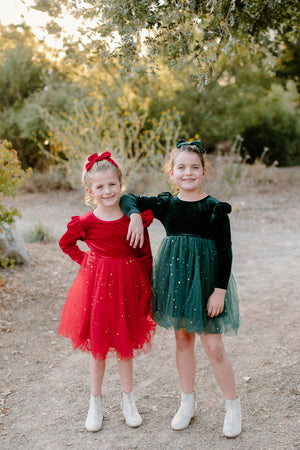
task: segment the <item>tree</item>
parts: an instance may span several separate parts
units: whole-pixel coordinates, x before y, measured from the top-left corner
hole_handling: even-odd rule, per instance
[[[296,82],[299,93],[300,91],[300,73],[299,69],[300,65],[300,38],[298,38],[296,42],[291,42],[287,39],[285,39],[285,45],[282,49],[280,53],[277,62],[276,71],[276,75],[285,85],[287,80],[292,80]]]
[[[33,92],[41,88],[45,85],[45,79],[49,65],[46,61],[45,56],[34,49],[36,41],[33,35],[25,30],[18,32],[14,27],[6,28],[0,26],[0,114],[5,109],[17,104],[19,104]]]
[[[27,27],[0,27],[0,139],[8,139],[17,151],[23,167],[36,167],[43,170],[48,164],[40,150],[49,150],[48,133],[50,129],[43,119],[42,109],[47,109],[49,114],[56,113],[64,114],[72,108],[74,98],[79,98],[87,96],[90,88],[74,81],[75,76],[71,69],[62,73],[57,64],[47,58],[45,46],[39,42]]]
[[[82,33],[77,41],[65,40],[65,47],[68,58],[87,56],[90,62],[99,62],[115,56],[121,58],[123,66],[128,71],[133,72],[133,63],[140,59],[141,52],[146,52],[151,65],[151,70],[155,70],[157,58],[164,54],[170,65],[179,68],[183,66],[189,67],[192,75],[198,79],[198,88],[207,83],[221,52],[234,55],[242,48],[246,48],[254,54],[259,46],[275,52],[286,37],[293,43],[299,34],[299,22],[300,14],[297,0],[209,0],[205,1],[197,0],[124,0],[120,3],[107,0],[62,0],[58,3],[54,0],[36,0],[35,8],[47,12],[54,18],[62,17],[67,12],[80,19],[90,20],[82,28]]]

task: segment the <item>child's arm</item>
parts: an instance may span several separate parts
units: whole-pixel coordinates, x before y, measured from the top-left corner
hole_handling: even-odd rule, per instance
[[[155,207],[155,201],[158,197],[151,197],[141,196],[130,194],[123,194],[121,198],[120,199],[120,206],[121,208],[128,217],[133,213],[137,213],[145,211],[149,209],[153,210],[154,205]]]
[[[217,254],[217,266],[215,287],[226,291],[231,271],[232,261],[232,253],[231,236],[230,223],[228,215],[231,211],[231,206],[227,203],[220,202],[214,207],[210,222],[216,244]]]
[[[71,221],[68,223],[67,227],[68,229],[61,238],[59,242],[59,245],[63,252],[69,255],[71,259],[80,264],[81,264],[85,256],[85,252],[80,249],[77,244],[77,240],[85,240],[85,233],[80,224],[80,220],[79,216],[73,216]]]
[[[131,194],[125,194],[121,197],[120,202],[121,208],[130,219],[130,224],[128,230],[127,239],[134,248],[143,246],[143,242],[144,237],[142,223],[141,219],[138,217],[140,213],[147,210],[151,210],[156,218],[160,219],[161,221],[166,211],[166,206],[169,200],[173,196],[169,193],[163,193],[156,196],[149,197],[143,196],[138,196]]]
[[[130,246],[142,248],[144,243],[144,229],[142,219],[140,213],[132,213],[130,216],[130,222],[128,227],[127,240],[129,240]]]
[[[231,237],[230,224],[229,217],[226,215],[223,219],[219,221],[218,226],[216,245],[218,254],[217,259],[218,257],[216,280],[216,287],[222,289],[226,291],[231,271],[232,263],[232,250]]]
[[[141,209],[137,206],[138,200],[138,196],[131,194],[124,194],[120,200],[120,204],[121,208],[124,212],[130,219],[130,223],[128,229],[127,239],[129,242],[130,246],[142,248],[144,243],[144,228],[142,220],[140,213]]]
[[[229,204],[220,202],[214,209],[212,217],[212,223],[214,228],[217,251],[217,267],[215,288],[208,300],[207,307],[207,315],[212,318],[217,316],[223,312],[224,306],[224,301],[228,283],[231,271],[232,261],[231,233],[230,228],[230,223],[228,215],[231,211],[231,207]]]

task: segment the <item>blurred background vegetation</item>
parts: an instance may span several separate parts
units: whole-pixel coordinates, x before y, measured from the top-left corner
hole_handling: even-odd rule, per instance
[[[85,9],[74,8],[74,2],[66,0],[59,2],[45,0],[36,2],[36,8],[49,14],[48,32],[59,35],[62,31],[55,21],[67,12],[85,20],[99,18],[94,25],[82,29],[77,41],[65,37],[63,55],[36,38],[27,24],[0,26],[0,140],[8,140],[17,153],[23,169],[32,168],[31,189],[72,188],[78,186],[83,159],[87,154],[109,150],[118,157],[124,169],[128,189],[143,192],[151,182],[157,187],[165,157],[179,137],[200,139],[208,154],[227,157],[231,155],[231,173],[228,179],[239,177],[240,171],[235,169],[236,164],[255,163],[259,161],[266,166],[288,166],[300,164],[299,70],[300,64],[299,16],[297,2],[290,1],[250,2],[194,2],[172,1],[168,2],[126,1],[120,3],[95,0],[85,2]],[[118,33],[119,45],[107,47],[107,41]],[[138,41],[136,37],[142,30],[152,32]]]

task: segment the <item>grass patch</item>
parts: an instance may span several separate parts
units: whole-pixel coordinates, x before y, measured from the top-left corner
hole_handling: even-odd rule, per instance
[[[232,146],[229,152],[225,154],[213,154],[207,155],[207,174],[203,187],[207,192],[220,197],[229,197],[233,195],[247,193],[251,187],[262,185],[268,185],[275,182],[278,170],[276,161],[272,166],[268,166],[263,162],[267,151],[266,148],[261,156],[253,164],[249,164],[247,157],[242,157],[240,152],[241,148],[241,142],[238,138]]]
[[[27,232],[25,236],[25,240],[30,243],[34,243],[38,242],[47,243],[52,242],[54,239],[48,227],[41,223],[37,223],[32,229]]]

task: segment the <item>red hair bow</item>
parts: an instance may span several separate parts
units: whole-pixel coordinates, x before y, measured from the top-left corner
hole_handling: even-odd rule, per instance
[[[108,161],[116,167],[118,167],[117,163],[111,158],[111,153],[107,151],[105,152],[104,152],[100,155],[98,155],[98,153],[91,154],[88,158],[88,162],[85,166],[87,172],[89,171],[94,164],[95,162],[104,160],[104,159]]]

